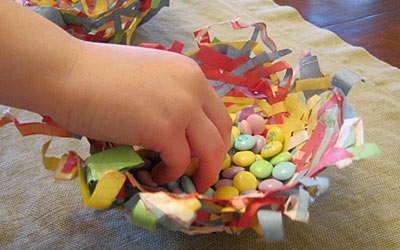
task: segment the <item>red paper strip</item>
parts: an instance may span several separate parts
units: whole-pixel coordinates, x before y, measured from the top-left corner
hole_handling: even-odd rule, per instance
[[[64,165],[61,170],[61,172],[65,174],[69,174],[77,165],[78,162],[77,157],[76,155],[72,155],[74,156],[69,156],[64,164]]]
[[[304,170],[304,166],[308,158],[309,158],[311,154],[313,159],[315,153],[319,146],[323,138],[325,131],[326,125],[319,121],[319,122],[313,133],[311,137],[305,144],[301,149],[300,151],[304,153],[301,159],[294,159],[293,162],[296,166],[296,172],[300,172],[300,171]]]
[[[175,40],[170,49],[167,50],[169,51],[178,53],[182,53],[183,47],[184,49],[184,44],[179,41]]]

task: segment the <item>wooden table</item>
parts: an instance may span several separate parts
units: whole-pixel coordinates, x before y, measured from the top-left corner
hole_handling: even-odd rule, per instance
[[[376,57],[394,66],[400,68],[400,0],[273,0],[280,5],[288,5],[296,8],[305,19],[317,26],[334,32],[345,41],[355,46],[359,46],[363,47]]]

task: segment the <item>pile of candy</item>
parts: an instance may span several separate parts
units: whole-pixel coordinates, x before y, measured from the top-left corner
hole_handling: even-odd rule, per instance
[[[267,35],[265,23],[242,25],[236,21],[229,21],[234,29],[255,27],[251,40],[242,42],[220,42],[215,37],[211,43],[207,28],[194,32],[199,49],[187,54],[196,61],[224,103],[232,119],[231,147],[222,164],[220,176],[205,194],[198,194],[191,178],[197,170],[198,158],[193,158],[183,177],[165,185],[158,185],[151,178],[152,169],[163,163],[158,153],[147,149],[91,140],[91,156],[83,161],[76,153],[70,152],[59,159],[45,156],[50,143],[43,145],[42,155],[45,168],[56,171],[57,179],[71,179],[79,175],[82,198],[85,206],[100,210],[116,208],[123,209],[128,220],[149,230],[154,230],[157,224],[192,235],[216,232],[239,233],[247,228],[252,228],[268,242],[284,240],[282,216],[286,216],[294,220],[305,222],[309,219],[308,206],[329,188],[329,180],[317,175],[328,166],[335,165],[341,168],[350,165],[353,161],[380,154],[379,148],[374,143],[364,144],[362,122],[355,114],[345,97],[355,83],[362,79],[343,68],[333,76],[324,76],[320,71],[317,57],[310,54],[303,55],[294,71],[285,61],[272,62],[292,51],[285,49],[277,51],[275,44]],[[0,127],[13,121],[22,135],[41,134],[65,137],[79,137],[60,127],[48,117],[43,117],[43,122],[22,124],[9,112],[0,121]],[[184,45],[176,41],[169,50],[160,45],[146,44],[142,46],[181,53]],[[258,36],[273,52],[266,53],[256,41]],[[276,73],[285,70],[283,78],[279,78]],[[300,77],[292,82],[298,72]]]
[[[116,43],[120,43],[125,35],[126,38],[126,44],[130,45],[132,36],[137,26],[153,17],[162,7],[170,5],[168,0],[96,0],[41,0],[15,0],[48,19],[61,27],[71,34],[81,39],[91,41],[107,41],[113,38],[112,42]]]

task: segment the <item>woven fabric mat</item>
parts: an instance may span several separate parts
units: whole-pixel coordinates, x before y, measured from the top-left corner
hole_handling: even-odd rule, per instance
[[[328,249],[400,249],[400,211],[399,207],[400,147],[400,70],[373,57],[364,49],[347,44],[331,32],[318,28],[304,21],[294,8],[281,7],[269,0],[220,0],[208,1],[194,0],[178,1],[172,0],[170,8],[165,8],[149,22],[138,28],[133,43],[149,42],[160,43],[168,48],[175,39],[188,44],[183,51],[187,52],[195,48],[191,32],[210,24],[241,16],[241,23],[260,21],[267,22],[269,34],[275,41],[279,49],[291,48],[294,53],[283,58],[295,67],[301,50],[318,55],[322,72],[332,75],[341,68],[346,67],[364,78],[367,82],[357,84],[349,94],[349,100],[357,114],[363,118],[366,142],[376,142],[384,150],[384,155],[358,162],[340,171],[333,166],[321,174],[331,179],[331,190],[310,206],[310,222],[306,224],[284,220],[287,242],[268,245],[256,241],[257,235],[250,230],[238,235],[218,234],[190,236],[158,227],[156,234],[148,232],[128,223],[120,211],[112,211],[101,213],[83,207],[77,180],[70,182],[55,181],[52,177],[53,173],[45,170],[41,165],[40,151],[42,144],[50,138],[43,136],[21,137],[13,126],[8,125],[0,131],[0,248],[12,249],[73,248],[113,249],[117,248],[140,249]],[[55,139],[51,147],[51,154],[61,154],[70,149],[75,149],[84,157],[88,155],[88,145],[86,141]],[[210,33],[223,41],[239,41],[248,39],[252,30],[233,31],[228,24],[216,26]],[[38,116],[18,109],[15,113],[25,121],[37,120]],[[0,106],[1,111],[6,108]]]

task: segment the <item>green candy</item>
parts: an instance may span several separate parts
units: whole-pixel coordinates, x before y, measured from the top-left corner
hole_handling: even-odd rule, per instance
[[[230,150],[233,146],[235,142],[235,138],[233,134],[231,132],[231,139],[230,148],[229,148]]]
[[[273,165],[267,161],[263,160],[257,160],[259,161],[255,161],[250,167],[250,172],[256,176],[258,178],[266,178],[271,175],[273,169]]]
[[[275,166],[276,165],[283,162],[288,162],[292,160],[292,154],[289,152],[282,152],[272,158],[270,161],[271,164]]]

